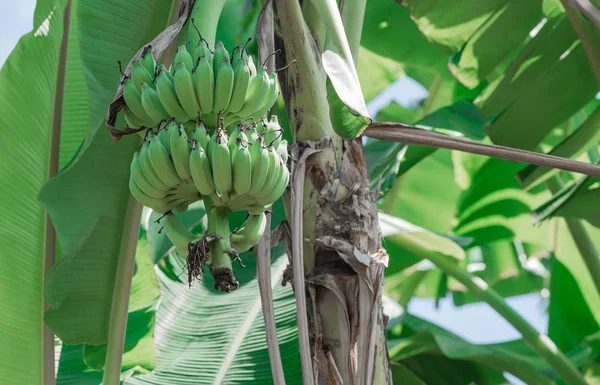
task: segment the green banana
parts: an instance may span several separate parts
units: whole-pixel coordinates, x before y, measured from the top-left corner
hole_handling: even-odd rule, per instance
[[[197,66],[200,58],[203,56],[206,56],[208,60],[211,64],[212,66],[213,58],[213,53],[210,49],[207,42],[205,40],[201,40],[198,44],[198,45],[194,50],[193,55],[194,65]]]
[[[157,63],[152,53],[151,48],[152,47],[148,47],[143,55],[141,60],[140,61],[143,66],[147,71],[147,72],[153,76],[156,72],[156,69]]]
[[[206,152],[208,148],[208,143],[210,139],[208,132],[203,122],[202,121],[198,121],[193,136],[193,138]]]
[[[197,146],[191,150],[189,165],[192,179],[196,188],[201,195],[206,196],[213,194],[215,190],[212,173],[209,160],[207,154],[201,146]]]
[[[264,206],[255,204],[247,207],[247,212],[251,215],[259,215],[263,213],[269,209],[270,205]]]
[[[196,89],[196,92],[202,114],[207,114],[213,111],[214,93],[214,75],[212,65],[208,60],[206,56],[201,57],[194,73],[194,81]]]
[[[218,71],[216,78],[215,86],[214,105],[213,110],[217,112],[226,110],[230,102],[234,83],[234,72],[227,57],[224,57]]]
[[[232,157],[232,170],[233,188],[237,195],[242,195],[247,194],[250,190],[252,178],[251,176],[252,170],[251,155],[246,145],[237,145],[231,153]]]
[[[159,98],[157,91],[151,87],[148,83],[142,83],[142,104],[145,110],[152,119],[159,121],[168,119],[172,116],[165,110]]]
[[[154,73],[149,73],[147,69],[139,62],[134,62],[132,65],[131,79],[137,91],[141,94],[142,92],[142,83],[149,84],[152,88],[154,87],[153,80]]]
[[[270,191],[267,192],[264,196],[255,198],[258,205],[265,205],[270,204],[276,201],[282,195],[286,188],[289,182],[290,175],[285,164],[282,164],[278,170],[278,174],[276,180],[277,182]]]
[[[150,183],[144,174],[140,164],[139,158],[139,154],[136,150],[134,153],[133,159],[130,166],[130,176],[134,181],[141,191],[152,198],[161,199],[165,198],[167,192],[158,189]]]
[[[200,237],[196,237],[185,225],[180,219],[173,214],[169,214],[166,218],[164,225],[164,229],[168,238],[175,246],[178,252],[183,256],[188,256],[188,246],[190,242],[196,241]]]
[[[227,135],[224,131],[220,130],[215,134],[214,143],[210,157],[210,162],[212,166],[214,183],[217,191],[221,196],[227,196],[232,187],[232,169],[230,153],[228,146]],[[209,145],[209,151],[211,151],[210,144]]]
[[[173,60],[172,68],[176,68],[181,62],[185,67],[190,73],[192,71],[194,66],[194,62],[191,54],[186,49],[185,45],[180,45]]]
[[[198,104],[198,100],[191,72],[186,67],[183,63],[178,63],[175,68],[174,77],[174,85],[178,100],[186,114],[191,118],[200,116],[200,108]]]
[[[177,127],[170,127],[170,148],[171,156],[176,173],[181,180],[187,180],[191,178],[189,160],[191,148],[186,131],[180,123]]]
[[[287,164],[288,158],[289,157],[288,152],[288,144],[287,140],[283,139],[278,145],[276,150],[280,156],[283,162]]]
[[[149,156],[149,144],[146,142],[142,147],[139,156],[139,163],[144,175],[146,178],[154,188],[160,191],[167,191],[172,187],[165,184],[157,174],[153,167],[152,163]]]
[[[251,81],[249,87],[243,107],[236,114],[242,118],[252,116],[257,120],[261,117],[252,115],[265,101],[265,99],[269,91],[269,84],[270,80],[265,68],[261,67],[258,72],[256,77]]]
[[[155,134],[150,140],[150,144],[148,149],[149,153],[149,157],[153,167],[157,174],[164,184],[170,187],[174,187],[181,183],[181,181],[169,156],[167,151],[159,139]],[[173,137],[171,137],[171,145],[173,145]]]
[[[168,71],[161,70],[156,79],[156,88],[159,99],[167,112],[178,121],[184,122],[191,119],[186,113],[179,102],[174,83],[169,77]]]
[[[129,187],[130,191],[133,196],[139,203],[152,209],[160,213],[164,213],[169,212],[170,208],[166,202],[162,199],[153,198],[144,193],[136,183],[133,178],[129,178]]]
[[[132,79],[126,79],[123,88],[123,97],[127,106],[132,112],[149,126],[154,126],[159,123],[159,120],[155,120],[150,117],[145,110],[142,103],[141,95],[134,85]]]
[[[222,42],[218,41],[215,46],[214,55],[212,64],[214,69],[215,81],[220,71],[221,64],[223,63],[223,59],[226,58],[230,61],[230,56],[228,51]]]
[[[178,130],[178,123],[174,120],[172,119],[169,121],[159,130],[158,135],[161,142],[167,151],[171,156],[171,149],[170,136],[172,132],[172,130]]]
[[[282,164],[282,160],[275,150],[270,148],[268,158],[269,162],[267,178],[261,190],[254,195],[257,199],[257,203],[263,205],[267,203],[260,203],[259,200],[267,195],[275,186],[279,180],[281,176],[281,168],[286,166]]]
[[[249,249],[259,241],[265,231],[267,222],[266,216],[263,212],[257,215],[249,215],[240,230],[231,234],[230,239],[231,248],[235,248],[239,252],[247,251]]]
[[[127,105],[126,104],[123,108],[124,116],[125,120],[129,128],[135,128],[148,127],[148,125],[137,116],[129,109]]]
[[[263,104],[257,110],[253,115],[259,117],[265,116],[277,100],[279,93],[279,85],[277,81],[277,77],[276,73],[269,74],[269,91],[266,96]]]
[[[251,187],[248,193],[252,195],[258,194],[264,186],[271,170],[270,161],[269,150],[262,145],[262,137],[261,140],[257,141],[252,147],[250,151],[252,164]]]
[[[246,58],[240,59],[235,67],[234,76],[234,83],[231,98],[229,103],[228,110],[231,113],[237,113],[242,107],[244,103],[249,86],[250,82],[250,72]]]
[[[241,127],[242,126],[238,125],[233,128],[229,135],[228,142],[228,146],[231,153],[238,145],[238,138],[240,138],[242,133]],[[247,138],[244,133],[244,137],[245,141],[244,144],[247,142]]]
[[[249,70],[251,77],[252,78],[257,75],[257,70],[252,56],[251,55],[247,55],[247,58]]]

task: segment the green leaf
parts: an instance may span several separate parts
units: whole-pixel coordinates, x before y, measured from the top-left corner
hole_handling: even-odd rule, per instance
[[[0,270],[2,274],[0,281],[0,312],[5,315],[0,320],[2,332],[0,339],[0,383],[11,384],[34,384],[42,382],[43,353],[42,349],[43,313],[42,280],[44,273],[45,211],[37,201],[38,191],[48,178],[53,114],[59,55],[63,30],[63,12],[66,1],[39,0],[33,18],[33,30],[21,38],[17,45],[0,70],[0,103],[3,107],[0,116],[0,134],[5,144],[0,154],[1,199],[2,225],[0,229]]]
[[[579,218],[584,219],[594,226],[596,227],[600,227],[600,208],[598,204],[600,196],[600,187],[596,187],[579,193],[575,196],[566,202],[556,211],[555,215],[567,218]]]
[[[588,217],[593,218],[595,213],[588,211],[594,208],[593,204],[588,206],[586,203],[590,200],[590,195],[593,199],[594,193],[589,194],[587,190],[589,186],[597,182],[597,178],[589,177],[581,177],[575,182],[565,186],[547,201],[532,212],[533,221],[537,224],[554,216],[565,216],[564,213],[579,211],[583,215],[589,214]],[[577,203],[577,196],[584,195],[585,197]],[[566,207],[566,211],[561,210]],[[562,211],[563,215],[558,213]],[[577,214],[572,216],[578,217]]]
[[[45,205],[53,220],[64,256],[48,275],[45,285],[45,296],[52,309],[46,312],[45,321],[65,343],[86,343],[98,345],[107,342],[108,322],[116,269],[129,194],[127,183],[132,152],[138,145],[139,137],[128,137],[115,144],[111,139],[103,123],[107,107],[112,99],[120,77],[116,61],[128,62],[138,48],[155,37],[166,24],[171,3],[159,1],[136,1],[105,3],[99,8],[96,1],[80,0],[77,11],[79,18],[79,33],[81,56],[89,97],[94,103],[90,104],[88,134],[76,161],[48,182],[40,194],[40,199]],[[110,42],[110,49],[106,49],[106,42]]]
[[[158,275],[161,288],[161,305],[157,311],[156,329],[160,336],[157,340],[157,364],[154,373],[134,377],[126,381],[127,385],[176,383],[181,384],[267,383],[272,382],[257,282],[255,277],[256,271],[254,254],[244,252],[241,256],[248,268],[233,267],[241,286],[234,292],[227,294],[215,292],[212,286],[214,282],[210,274],[206,274],[205,281],[188,288],[187,282],[181,283],[175,282],[159,271]],[[290,286],[284,287],[279,284],[287,264],[287,258],[281,245],[272,250],[272,279],[275,313],[279,341],[287,384],[301,384],[294,296]]]
[[[486,136],[484,130],[486,120],[477,107],[465,100],[461,100],[450,106],[438,109],[429,115],[418,121],[415,125],[429,127],[433,129],[438,129],[438,131],[448,131],[452,133],[459,133],[471,139],[478,140],[483,140]]]
[[[401,64],[390,59],[378,55],[363,47],[360,47],[358,56],[357,69],[358,76],[366,103],[371,100],[390,85],[392,83],[403,75],[403,72]]]
[[[542,7],[543,0],[532,0],[525,2],[508,2],[487,18],[481,26],[470,35],[467,41],[453,57],[449,63],[449,67],[456,78],[469,88],[473,88],[480,84],[507,56],[527,39],[530,31],[541,21],[543,16]],[[475,2],[462,2],[466,4]],[[487,1],[486,5],[492,2]],[[464,13],[459,16],[464,17]]]

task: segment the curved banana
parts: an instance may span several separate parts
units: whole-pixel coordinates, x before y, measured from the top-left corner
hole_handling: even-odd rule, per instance
[[[251,195],[257,195],[262,190],[271,171],[274,170],[274,160],[270,161],[270,151],[262,145],[262,141],[260,141],[253,145],[250,151],[253,166],[252,173],[251,187],[248,193]]]
[[[234,72],[227,57],[224,57],[216,75],[214,102],[213,110],[217,112],[226,110],[230,102],[231,97],[234,84]]]
[[[141,191],[152,198],[161,199],[165,198],[166,194],[166,190],[160,190],[150,183],[144,174],[140,164],[139,158],[139,154],[136,150],[134,153],[133,159],[130,166],[130,178],[132,178]]]
[[[168,238],[175,246],[178,252],[184,256],[188,256],[188,247],[189,243],[197,240],[198,239],[185,225],[180,219],[173,214],[169,214],[166,218],[164,225],[164,229]]]
[[[203,122],[202,121],[198,121],[193,136],[193,138],[206,152],[208,148],[208,143],[210,139],[208,132]]]
[[[136,88],[133,83],[132,79],[126,79],[123,88],[123,97],[127,106],[132,112],[149,126],[154,126],[160,122],[153,119],[148,115],[143,106],[142,102],[141,95]]]
[[[171,127],[169,132],[170,140],[170,149],[172,161],[176,172],[178,176],[181,180],[187,180],[191,178],[190,168],[190,164],[189,160],[191,148],[186,131],[180,123],[177,127]]]
[[[213,111],[214,93],[214,82],[215,82],[212,64],[205,55],[199,59],[198,65],[193,73],[196,92],[202,114],[207,114]]]
[[[206,56],[208,60],[211,64],[212,66],[213,60],[213,53],[210,49],[206,40],[201,40],[198,44],[198,46],[194,49],[193,56],[194,66],[197,66],[199,61],[201,57]]]
[[[213,59],[212,63],[215,74],[215,80],[220,72],[221,65],[226,57],[230,62],[230,56],[228,51],[225,47],[222,41],[218,41],[215,46]]]
[[[142,83],[142,104],[145,110],[152,119],[159,121],[168,119],[172,116],[165,110],[159,98],[157,91],[151,87],[148,83]]]
[[[126,104],[123,108],[124,116],[126,124],[127,122],[128,127],[135,128],[148,127],[147,123],[145,122],[137,116],[129,109],[127,105]]]
[[[242,118],[252,116],[256,119],[260,118],[259,116],[255,116],[253,114],[265,101],[265,99],[269,91],[269,84],[270,80],[265,68],[261,66],[256,76],[250,83],[249,87],[243,107],[236,114]]]
[[[219,131],[215,137],[215,143],[212,150],[212,154],[210,158],[212,167],[214,184],[218,193],[223,196],[230,192],[232,188],[232,169],[230,153],[228,146],[227,135],[223,131]]]
[[[192,179],[196,188],[201,195],[206,196],[213,194],[215,190],[212,173],[209,160],[207,154],[201,146],[197,146],[192,149],[189,160],[189,165]]]
[[[257,74],[257,70],[252,56],[251,55],[247,55],[247,57],[248,65],[251,77],[252,78],[256,76]]]
[[[270,191],[274,188],[282,175],[281,170],[282,167],[285,167],[282,162],[281,158],[274,149],[269,149],[269,166],[267,178],[261,190],[257,193],[255,195],[258,204],[263,205],[267,203],[260,203],[259,200],[268,195]]]
[[[146,178],[150,183],[153,186],[160,191],[167,191],[172,187],[165,184],[157,174],[153,166],[149,156],[149,144],[145,143],[142,148],[139,154],[139,163],[143,173]]]
[[[139,62],[134,62],[132,65],[131,79],[137,91],[141,94],[142,92],[142,83],[149,84],[152,88],[154,87],[153,83],[153,79],[154,73],[149,73],[147,69]]]
[[[170,135],[171,137],[172,130],[178,130],[179,125],[176,121],[172,119],[165,124],[158,132],[158,136],[161,142],[169,154],[171,156],[171,146],[170,142],[171,140]]]
[[[148,149],[149,153],[149,158],[156,173],[166,186],[174,187],[181,183],[181,181],[165,148],[157,136],[155,135],[150,140],[150,144]],[[173,143],[173,137],[171,137],[171,146]]]
[[[252,171],[252,166],[250,152],[246,146],[239,145],[232,151],[232,169],[233,189],[237,195],[244,195],[248,193],[250,189],[252,179],[251,175]]]
[[[269,90],[265,98],[264,102],[256,111],[253,115],[258,118],[259,117],[265,116],[277,100],[279,93],[279,86],[277,80],[277,76],[274,72],[269,75]]]
[[[231,247],[235,248],[239,252],[247,251],[249,249],[259,241],[265,231],[267,222],[264,212],[257,215],[249,215],[240,230],[231,234],[230,239]]]
[[[151,47],[148,47],[142,57],[140,61],[143,66],[152,76],[156,73],[156,69],[157,63],[152,53]]]
[[[176,68],[181,62],[190,73],[194,66],[192,55],[187,51],[186,45],[180,45],[177,50],[177,52],[173,60],[172,68]]]
[[[289,157],[288,152],[288,144],[287,140],[283,139],[278,145],[276,150],[280,156],[283,162],[287,164],[288,158]]]
[[[237,113],[242,107],[244,103],[249,86],[250,82],[250,72],[246,58],[240,59],[235,67],[234,76],[234,83],[228,109],[229,113]]]
[[[246,143],[247,142],[247,138],[245,134],[244,133],[244,138],[239,141],[237,140],[242,137],[241,136],[243,133],[240,126],[238,125],[233,128],[233,129],[229,135],[228,142],[228,146],[231,153],[237,147],[239,143]],[[242,140],[245,140],[245,142],[242,142]]]
[[[162,199],[153,198],[144,193],[139,187],[136,183],[133,178],[129,178],[129,187],[130,191],[133,196],[139,203],[152,209],[158,212],[163,214],[169,211],[171,209],[166,202]]]
[[[270,191],[267,192],[264,196],[256,198],[256,202],[260,205],[265,205],[270,204],[276,201],[283,193],[287,187],[289,180],[290,175],[288,170],[286,166],[282,164],[278,171],[277,182]]]
[[[161,70],[156,79],[156,89],[159,99],[163,106],[170,116],[174,117],[178,121],[184,122],[190,119],[182,107],[179,102],[174,83],[169,77],[168,72]]]
[[[191,72],[186,67],[183,63],[178,63],[175,68],[174,77],[174,85],[178,100],[186,114],[191,118],[200,116],[200,108],[198,104],[198,100]]]

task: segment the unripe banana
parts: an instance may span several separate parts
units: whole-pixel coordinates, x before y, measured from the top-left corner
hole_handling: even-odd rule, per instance
[[[199,237],[196,237],[185,225],[180,219],[173,214],[169,214],[166,218],[164,225],[164,229],[168,238],[175,246],[177,250],[182,256],[186,257],[188,254],[188,246],[190,242],[196,241]]]
[[[270,208],[270,205],[264,206],[255,204],[247,207],[247,212],[252,215],[259,215],[265,212],[266,211]]]
[[[179,126],[178,122],[172,119],[165,124],[158,132],[158,136],[161,142],[167,151],[171,156],[171,139],[170,137],[173,130],[177,131]]]
[[[214,73],[216,79],[221,68],[221,64],[223,63],[223,59],[226,58],[230,61],[230,56],[228,51],[222,42],[218,41],[215,46],[213,61],[212,63],[215,74]]]
[[[262,197],[257,197],[256,202],[260,205],[265,205],[270,204],[276,201],[282,195],[286,188],[289,182],[290,175],[285,164],[282,164],[278,171],[277,182],[273,188]]]
[[[239,231],[232,234],[230,240],[231,247],[235,248],[239,252],[247,251],[249,249],[259,241],[265,231],[267,222],[264,212],[257,215],[249,215],[242,227]]]
[[[228,145],[227,137],[226,133],[221,130],[215,135],[215,142],[211,157],[210,159],[212,167],[214,184],[218,193],[222,196],[226,196],[232,190],[232,172],[231,157]]]
[[[251,55],[247,55],[247,57],[248,65],[251,77],[252,78],[256,76],[257,74],[257,70],[252,56]]]
[[[125,121],[130,128],[135,128],[148,127],[148,124],[141,119],[137,116],[125,105],[123,108],[124,115]]]
[[[143,192],[136,183],[133,178],[129,178],[129,187],[130,191],[133,196],[139,203],[152,209],[158,212],[163,214],[169,211],[170,207],[165,203],[163,199],[152,198]]]
[[[165,148],[157,136],[153,136],[150,140],[150,144],[148,149],[149,153],[149,157],[153,167],[157,174],[164,184],[170,187],[174,187],[181,183],[181,181]],[[171,137],[171,146],[173,143],[173,137]]]
[[[269,76],[269,90],[265,98],[264,102],[257,110],[253,115],[256,117],[261,117],[266,115],[276,101],[279,95],[279,86],[277,81],[277,77],[276,73],[271,73]]]
[[[237,113],[242,107],[244,103],[249,86],[250,80],[250,71],[248,66],[248,62],[246,58],[240,59],[235,67],[234,76],[234,84],[233,88],[230,102],[227,110],[231,113]]]
[[[216,77],[214,103],[214,112],[225,111],[229,104],[232,93],[234,82],[234,72],[227,57],[224,57],[220,66]]]
[[[245,117],[252,116],[256,119],[261,118],[257,116],[252,115],[265,101],[265,99],[269,91],[269,77],[264,67],[261,67],[258,72],[257,76],[251,81],[249,87],[243,107],[238,111],[237,115],[243,118]]]
[[[154,76],[155,72],[156,74],[156,69],[157,63],[153,55],[150,47],[148,47],[148,48],[142,57],[140,61],[143,66],[147,71],[150,75]]]
[[[211,64],[212,66],[213,60],[213,53],[210,49],[206,40],[201,40],[198,44],[198,45],[194,50],[193,55],[194,65],[197,66],[200,58],[203,56],[206,56],[208,60]]]
[[[169,115],[182,122],[188,121],[191,117],[186,114],[179,102],[174,83],[171,80],[168,74],[168,71],[161,70],[156,79],[156,88],[160,101]]]
[[[142,92],[142,83],[147,83],[152,89],[154,86],[153,82],[154,80],[154,73],[150,74],[144,66],[139,62],[134,62],[132,65],[131,79],[137,91],[141,94]]]
[[[261,190],[257,193],[255,195],[258,203],[259,199],[264,198],[275,186],[279,180],[281,176],[281,167],[285,167],[285,165],[282,165],[282,161],[280,157],[274,149],[269,149],[269,153],[268,157],[269,161],[268,172],[267,178]],[[267,203],[259,203],[263,205]]]
[[[189,157],[190,157],[191,146],[188,140],[187,133],[180,123],[177,128],[172,127],[170,133],[170,150],[175,170],[179,178],[183,180],[187,180],[191,178]]]
[[[287,164],[288,158],[288,144],[287,140],[283,139],[278,145],[276,150],[285,164]]]
[[[248,193],[255,196],[261,191],[264,186],[272,167],[270,164],[269,150],[262,145],[262,139],[253,144],[250,151],[252,164],[253,168],[252,173],[251,187]]]
[[[169,119],[171,116],[165,109],[162,104],[159,98],[157,91],[152,88],[148,83],[142,83],[142,104],[145,110],[152,119],[158,121]]]
[[[175,68],[174,77],[174,84],[178,100],[187,115],[191,118],[199,116],[200,112],[200,109],[194,83],[191,72],[186,67],[183,63],[178,63]]]
[[[240,125],[236,125],[231,131],[229,135],[228,142],[228,146],[231,153],[238,146],[241,141],[238,141],[242,133]],[[246,144],[247,140],[247,138],[244,133],[244,138],[245,140],[243,144]]]
[[[190,74],[194,67],[194,62],[191,54],[186,49],[185,45],[180,45],[174,58],[173,62],[172,67],[175,68],[181,63],[184,65]]]
[[[149,144],[146,142],[142,147],[139,156],[139,163],[144,175],[149,182],[156,189],[160,191],[168,191],[171,187],[163,182],[154,169],[151,161],[149,155]]]
[[[198,191],[201,195],[206,196],[213,194],[215,190],[211,168],[207,154],[201,146],[197,146],[192,149],[189,162],[192,179]]]
[[[200,146],[206,151],[207,151],[210,138],[205,126],[203,122],[199,121],[198,120],[193,136],[193,138],[198,144]]]
[[[251,176],[252,170],[251,156],[247,146],[239,144],[232,152],[232,168],[233,188],[237,195],[242,195],[247,194],[250,190],[252,178]]]
[[[208,60],[206,56],[200,57],[199,63],[193,75],[196,89],[196,92],[202,114],[207,114],[213,112],[214,90],[214,75],[212,65]]]
[[[123,97],[127,106],[133,113],[143,121],[150,127],[154,126],[159,123],[159,120],[155,120],[150,117],[145,110],[142,104],[141,94],[139,93],[131,79],[126,79],[123,88]]]
[[[153,198],[159,199],[163,199],[166,195],[166,191],[159,190],[154,186],[150,183],[144,174],[139,161],[139,154],[136,150],[134,153],[133,159],[130,166],[130,176],[134,181],[141,191],[147,195]]]

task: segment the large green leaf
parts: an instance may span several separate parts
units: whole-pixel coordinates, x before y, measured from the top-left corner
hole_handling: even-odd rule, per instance
[[[45,212],[37,201],[37,193],[48,177],[54,100],[57,78],[58,62],[63,30],[63,12],[66,0],[39,0],[33,18],[33,31],[22,37],[0,71],[0,103],[2,110],[0,117],[0,132],[4,145],[0,155],[0,177],[2,181],[0,189],[0,209],[2,213],[0,231],[0,311],[3,315],[0,321],[0,384],[37,384],[42,382],[42,333],[43,329],[42,316],[43,309],[42,282],[44,274]]]
[[[103,344],[107,342],[108,323],[117,263],[129,196],[127,182],[129,175],[128,164],[139,139],[130,136],[117,143],[112,141],[103,123],[107,108],[119,83],[117,60],[127,62],[140,47],[157,35],[167,22],[171,2],[155,1],[111,1],[100,4],[90,0],[80,0],[78,5],[79,37],[82,61],[89,99],[95,102],[90,104],[88,132],[84,145],[76,160],[60,174],[48,182],[40,194],[40,199],[49,211],[56,229],[63,256],[48,276],[46,283],[46,298],[52,309],[46,313],[45,320],[57,335],[67,343]]]
[[[590,186],[598,181],[597,178],[589,177],[580,177],[577,181],[565,186],[547,201],[537,208],[532,213],[533,219],[535,223],[539,223],[554,216],[569,216],[582,218],[586,217],[592,222],[596,222],[595,218],[598,213],[594,213],[595,206],[587,203],[593,203],[595,193],[591,190],[587,190]],[[580,199],[577,199],[580,195],[584,196]],[[589,202],[591,198],[592,202]]]
[[[357,71],[362,91],[366,102],[372,99],[385,89],[393,82],[403,75],[402,66],[393,60],[378,55],[363,47],[360,47],[359,52],[357,66]]]
[[[208,271],[203,282],[188,288],[187,282],[175,282],[159,270],[158,275],[161,289],[161,304],[157,312],[156,328],[157,364],[154,373],[132,377],[125,384],[207,384],[268,383],[272,382],[257,282],[255,261],[253,253],[243,253],[242,257],[247,269],[233,268],[241,286],[234,292],[226,294],[216,292],[213,288],[214,282]],[[279,341],[287,384],[301,384],[294,296],[290,286],[284,287],[280,284],[288,260],[281,245],[272,250],[272,280],[276,321]],[[168,258],[181,258],[176,255]]]
[[[133,368],[140,368],[148,371],[154,369],[155,363],[155,349],[153,332],[155,313],[159,292],[158,283],[155,275],[147,239],[140,239],[136,252],[136,261],[137,271],[133,278],[129,303],[129,311],[122,368],[124,372]],[[63,345],[58,368],[57,385],[101,384],[106,352],[106,345],[95,346],[87,345]]]

